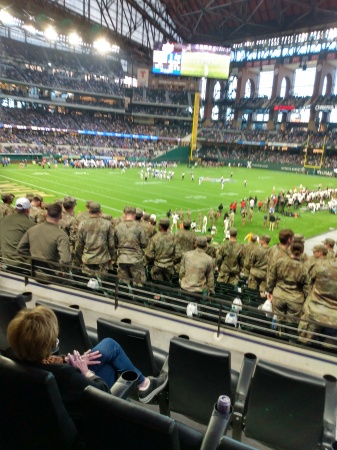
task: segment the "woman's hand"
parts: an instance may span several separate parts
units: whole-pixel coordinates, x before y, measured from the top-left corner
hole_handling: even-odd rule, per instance
[[[88,368],[88,366],[86,358],[82,358],[82,357],[78,351],[74,350],[73,354],[72,356],[69,352],[68,355],[68,362],[69,364],[74,366],[80,370],[83,375],[89,378],[93,375],[93,371],[92,373]]]
[[[81,359],[86,361],[87,366],[91,365],[95,365],[100,364],[100,361],[96,359],[98,359],[101,358],[102,354],[97,350],[93,352],[90,349],[84,353],[81,357]]]

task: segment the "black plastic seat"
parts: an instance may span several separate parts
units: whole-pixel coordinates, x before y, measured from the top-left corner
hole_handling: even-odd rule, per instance
[[[92,450],[129,449],[146,450],[150,449],[171,450],[179,450],[180,448],[178,428],[177,424],[173,419],[124,400],[100,391],[92,387],[87,387],[84,392],[82,398],[83,414],[81,427],[78,427],[88,449]],[[202,435],[199,440],[202,441]]]
[[[105,338],[110,337],[120,344],[132,362],[144,375],[158,376],[168,356],[167,352],[155,347],[152,347],[151,343],[150,334],[148,330],[125,323],[99,318],[97,321],[97,332],[99,341]]]
[[[172,411],[182,414],[198,422],[207,424],[213,409],[214,401],[221,395],[226,395],[234,399],[238,375],[237,371],[231,371],[231,355],[229,351],[194,342],[181,338],[176,337],[171,340],[170,344],[168,365],[169,383],[168,413]]]
[[[86,351],[92,348],[94,343],[91,340],[86,329],[84,321],[82,310],[45,301],[37,301],[35,305],[43,305],[53,310],[57,317],[59,326],[59,354],[66,354],[76,349],[82,354]]]
[[[209,422],[205,435],[198,431],[167,416],[159,414],[141,406],[113,396],[89,386],[84,391],[81,402],[83,411],[82,421],[79,425],[79,430],[89,450],[109,450],[113,448],[119,449],[156,450],[216,450],[218,442],[228,427],[230,420],[230,415],[223,415],[213,410],[209,418]]]
[[[242,430],[249,437],[275,449],[288,450],[330,448],[335,436],[336,428],[336,407],[337,403],[336,388],[336,379],[330,375],[320,378],[296,371],[274,364],[262,361],[254,362],[250,356],[243,363],[237,390],[237,399],[235,405],[233,437],[241,441]]]
[[[21,309],[26,308],[26,304],[23,295],[14,295],[5,291],[0,291],[0,351],[5,352],[9,348],[9,344],[7,338],[7,327],[10,322],[16,315]]]
[[[0,415],[0,448],[8,450],[71,450],[82,448],[79,442],[78,433],[62,402],[61,397],[54,376],[49,372],[27,366],[0,356],[0,396],[1,400]]]

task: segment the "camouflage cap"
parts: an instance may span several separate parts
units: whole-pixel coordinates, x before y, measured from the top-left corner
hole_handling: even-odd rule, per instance
[[[326,246],[321,244],[317,245],[315,245],[312,250],[314,252],[321,252],[325,255],[327,254],[328,250]]]
[[[136,208],[136,218],[139,219],[143,217],[143,210],[140,208]]]
[[[159,222],[159,225],[168,226],[170,226],[170,220],[167,218],[161,218]]]
[[[335,243],[335,241],[334,240],[330,238],[326,238],[323,242],[324,244],[328,244],[329,246],[334,247]]]
[[[92,202],[92,200],[87,200],[85,205],[87,209],[88,207],[89,209],[89,207]]]
[[[258,238],[259,237],[255,234],[254,233],[251,237],[251,241],[254,242],[256,242]]]
[[[183,221],[183,226],[187,228],[191,226],[191,221],[186,219],[186,220]]]
[[[76,199],[76,198],[69,196],[65,196],[63,200],[63,204],[65,208],[69,208],[76,205],[77,204]]]
[[[150,214],[146,212],[144,212],[143,215],[143,220],[145,221],[149,221],[150,217]]]
[[[235,229],[234,227],[230,229],[229,232],[230,236],[237,236],[238,231],[236,227]]]
[[[272,238],[268,235],[262,235],[260,238],[260,242],[263,241],[267,243],[268,245],[269,243],[271,239]]]
[[[206,236],[207,242],[207,243],[211,242],[213,238],[213,236],[209,235]]]
[[[15,195],[11,193],[5,193],[1,194],[1,197],[3,201],[13,200],[15,197]]]
[[[123,209],[124,214],[136,214],[136,208],[133,206],[125,206],[124,211]]]
[[[41,202],[43,202],[43,197],[42,196],[38,194],[34,194],[35,199],[36,198]]]
[[[293,239],[293,241],[299,241],[304,242],[305,240],[304,236],[303,235],[299,233],[295,233]]]
[[[93,214],[101,212],[101,205],[99,203],[95,202],[91,201],[93,202],[90,202],[89,209],[89,213],[92,213]]]
[[[197,236],[196,239],[196,245],[199,247],[206,247],[207,245],[207,237],[205,236]]]

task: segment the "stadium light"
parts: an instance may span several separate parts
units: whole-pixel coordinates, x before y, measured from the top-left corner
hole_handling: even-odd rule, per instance
[[[45,38],[48,40],[52,41],[56,41],[58,37],[56,30],[53,27],[49,26],[44,32]]]
[[[9,13],[4,9],[3,8],[0,12],[0,21],[6,26],[12,26],[16,24],[17,23],[17,19],[16,19]]]
[[[38,31],[33,25],[29,24],[26,24],[21,27],[29,33],[33,35],[37,34],[38,32]]]
[[[104,54],[110,51],[111,50],[111,46],[109,42],[104,38],[98,38],[93,44],[94,48],[99,52]]]
[[[81,45],[83,42],[81,37],[75,32],[71,32],[68,37],[69,44],[74,46]]]

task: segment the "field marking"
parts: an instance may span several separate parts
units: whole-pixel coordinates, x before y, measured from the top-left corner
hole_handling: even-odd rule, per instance
[[[205,196],[198,195],[196,196],[186,196],[185,199],[193,199],[197,200],[202,199],[207,199],[207,197]]]
[[[151,199],[149,200],[143,200],[143,203],[156,203],[154,204],[161,203],[167,203],[167,200],[159,199]]]
[[[49,188],[45,188],[46,191],[52,192],[59,195],[66,196],[70,194],[59,191],[54,190]],[[102,204],[101,205],[103,208],[118,212],[118,213],[122,213],[120,209],[113,208],[109,206]],[[40,191],[42,187],[35,184],[27,182],[24,183],[26,184],[39,189]],[[76,196],[76,199],[81,201],[86,202],[87,200],[80,197]],[[10,179],[8,180],[13,180],[13,178],[6,176],[1,175],[5,178]],[[17,180],[14,181],[17,182]]]

